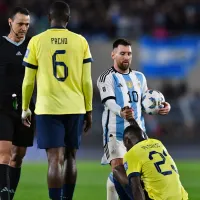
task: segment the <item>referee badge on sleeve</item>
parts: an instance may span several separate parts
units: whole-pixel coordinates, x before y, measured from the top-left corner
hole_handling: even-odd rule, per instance
[[[127,172],[128,168],[128,163],[126,162],[125,161],[124,166],[124,167]]]

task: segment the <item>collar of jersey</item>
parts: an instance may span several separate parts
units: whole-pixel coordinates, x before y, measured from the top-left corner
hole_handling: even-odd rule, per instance
[[[15,46],[19,46],[24,42],[25,38],[25,36],[23,40],[19,42],[15,42],[6,36],[3,36],[7,41],[15,45]]]
[[[140,140],[133,145],[133,146],[129,151],[132,149],[135,149],[135,145],[136,146],[140,143],[147,140],[148,139],[143,139],[145,140]]]
[[[52,26],[54,27],[50,27],[50,29],[67,29],[61,26]]]
[[[126,75],[131,74],[129,73],[133,70],[130,68],[129,67],[129,72],[127,73],[121,73],[117,71],[114,67],[113,65],[112,67],[115,73],[120,73],[118,74]]]

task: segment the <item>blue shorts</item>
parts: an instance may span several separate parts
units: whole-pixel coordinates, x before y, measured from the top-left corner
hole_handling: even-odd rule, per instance
[[[80,145],[81,137],[83,131],[84,119],[84,114],[67,114],[65,115],[36,115],[36,129],[38,148],[43,149],[65,147],[76,149],[78,149]]]

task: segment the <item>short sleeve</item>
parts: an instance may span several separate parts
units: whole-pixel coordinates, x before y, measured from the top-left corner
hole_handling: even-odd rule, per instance
[[[107,100],[112,99],[116,99],[115,96],[113,81],[112,75],[110,74],[106,76],[106,72],[104,75],[104,73],[98,78],[97,82],[97,86],[99,90],[101,98],[102,103],[105,103]]]
[[[90,50],[89,45],[86,39],[84,37],[83,41],[84,45],[84,53],[83,64],[90,62],[93,62],[92,56]]]
[[[141,175],[141,171],[142,167],[141,160],[137,157],[139,156],[136,156],[134,152],[130,150],[130,151],[125,154],[123,161],[125,170],[126,170],[126,174],[127,174],[129,180],[132,177],[140,176]]]
[[[142,93],[144,93],[148,90],[146,77],[143,75],[143,82],[142,89]]]
[[[35,69],[39,68],[38,67],[38,64],[36,56],[36,47],[34,37],[29,41],[29,42],[25,55],[23,61],[23,65],[30,68]]]

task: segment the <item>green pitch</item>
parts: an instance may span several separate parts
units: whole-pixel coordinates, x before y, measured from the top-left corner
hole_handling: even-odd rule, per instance
[[[106,193],[105,186],[108,174],[110,169],[109,166],[102,166],[97,162],[93,161],[87,162],[80,161],[78,164],[78,176],[77,185],[74,196],[74,200],[106,200]],[[22,170],[22,174],[21,179],[15,198],[15,200],[48,200],[48,193],[46,184],[46,180],[47,164],[45,163],[25,163]],[[180,161],[176,161],[179,171],[181,178],[182,183],[189,194],[189,200],[200,200],[200,162],[194,161],[186,161],[188,162]]]

